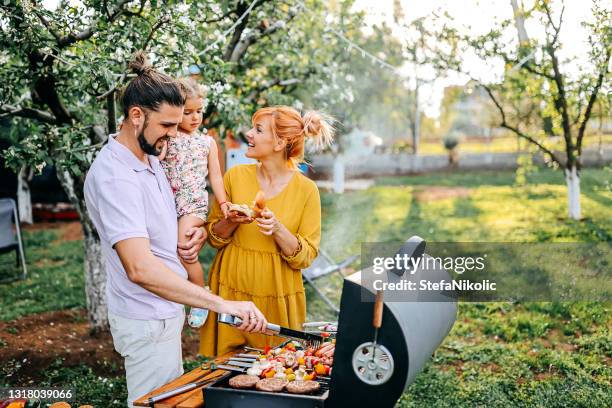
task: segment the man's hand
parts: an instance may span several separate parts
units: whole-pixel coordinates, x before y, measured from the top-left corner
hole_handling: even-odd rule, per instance
[[[248,332],[265,332],[267,324],[267,321],[265,317],[254,304],[253,302],[247,301],[233,301],[223,300],[219,307],[218,313],[226,313],[241,318],[242,322],[238,329]]]
[[[205,242],[208,235],[204,227],[194,227],[185,234],[190,237],[190,240],[185,243],[178,243],[178,254],[185,262],[190,264],[198,262],[198,255]]]

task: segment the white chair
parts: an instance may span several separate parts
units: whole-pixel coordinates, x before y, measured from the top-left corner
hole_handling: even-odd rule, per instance
[[[341,270],[354,262],[358,257],[358,255],[352,255],[339,263],[335,263],[331,258],[321,247],[317,256],[310,267],[302,270],[302,276],[304,281],[311,286],[317,295],[337,314],[339,313],[339,309],[315,284],[315,280],[331,274],[337,272],[342,276]]]
[[[7,282],[26,278],[27,272],[24,250],[16,204],[14,200],[10,198],[0,199],[0,254],[16,251],[16,262],[17,266],[21,266],[22,272],[21,276],[3,279],[0,282]]]

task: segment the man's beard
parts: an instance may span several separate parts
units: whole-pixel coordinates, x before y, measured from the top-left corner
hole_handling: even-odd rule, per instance
[[[150,144],[145,138],[144,133],[147,124],[145,120],[145,124],[142,130],[138,136],[138,141],[141,148],[146,154],[155,156],[159,156],[161,153],[161,149],[157,150],[154,144]]]

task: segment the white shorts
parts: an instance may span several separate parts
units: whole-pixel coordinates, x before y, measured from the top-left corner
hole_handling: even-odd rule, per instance
[[[183,308],[181,314],[174,318],[159,320],[139,320],[122,317],[109,312],[108,314],[111,332],[115,349],[124,359],[128,396],[128,407],[133,407],[133,401],[180,376],[183,374],[182,359],[181,334],[185,318],[184,310]]]

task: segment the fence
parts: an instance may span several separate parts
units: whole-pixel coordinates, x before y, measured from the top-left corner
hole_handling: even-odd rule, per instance
[[[344,157],[345,167],[345,178],[352,178],[401,175],[450,170],[448,155],[414,155],[406,153],[384,153],[380,154],[374,154],[364,157]],[[458,155],[458,163],[451,169],[465,170],[473,170],[486,169],[499,170],[516,169],[519,153],[467,153]],[[606,146],[601,153],[596,149],[582,150],[582,167],[599,167],[612,163],[612,146]],[[313,157],[312,164],[315,171],[315,177],[319,179],[330,178],[333,174],[333,166],[334,158],[330,153]],[[543,156],[538,153],[533,156],[534,163],[544,166]]]

